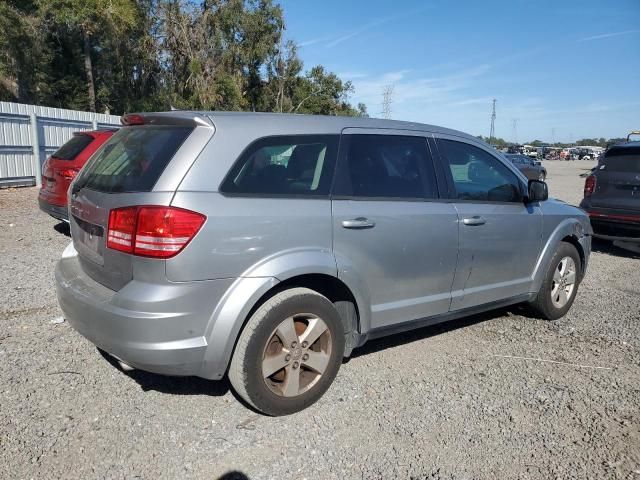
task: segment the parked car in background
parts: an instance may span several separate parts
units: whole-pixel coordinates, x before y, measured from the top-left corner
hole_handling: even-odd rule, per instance
[[[528,179],[532,179],[544,181],[546,180],[547,173],[546,168],[542,166],[541,162],[535,160],[528,156],[517,154],[504,154],[519,170],[523,172]]]
[[[125,365],[158,373],[220,379],[227,373],[234,390],[253,407],[272,416],[302,411],[321,397],[333,381],[344,358],[367,340],[512,304],[527,302],[545,319],[558,319],[569,311],[587,267],[591,242],[591,226],[583,210],[549,198],[546,183],[528,179],[498,152],[473,136],[436,126],[354,117],[175,111],[124,116],[123,126],[90,161],[72,184],[69,208],[72,240],[56,267],[57,296],[66,319],[77,331]]]
[[[102,130],[75,132],[70,140],[63,145],[46,160],[42,169],[42,183],[38,199],[41,210],[59,220],[68,221],[67,200],[67,191],[71,182],[92,154],[108,139],[112,136],[116,129],[106,129]]]
[[[611,147],[607,150],[597,166],[585,180],[584,197],[580,205],[589,215],[595,236],[604,239],[632,242],[640,242],[640,142],[635,141],[616,145]]]

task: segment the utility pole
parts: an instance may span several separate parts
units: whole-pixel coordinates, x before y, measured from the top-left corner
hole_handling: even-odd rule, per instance
[[[556,139],[556,129],[554,126],[551,130],[552,140],[552,144],[555,144],[556,142],[555,137]]]
[[[519,118],[513,118],[512,121],[512,126],[514,143],[517,144],[518,144],[518,140],[517,127],[519,120]]]
[[[496,99],[493,99],[492,104],[491,126],[490,128],[489,143],[494,138],[495,134],[495,129],[496,109]]]
[[[391,84],[384,87],[383,91],[382,114],[384,119],[391,119],[391,109],[392,97],[394,90],[394,86]]]

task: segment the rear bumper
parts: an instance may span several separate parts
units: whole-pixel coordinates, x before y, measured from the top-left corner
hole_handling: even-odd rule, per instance
[[[640,242],[640,220],[635,221],[633,216],[640,218],[640,213],[623,210],[604,209],[594,208],[584,208],[589,215],[591,224],[594,231],[594,237],[602,239],[632,242]]]
[[[183,376],[194,375],[209,378],[219,378],[225,373],[203,369],[205,355],[207,348],[206,331],[209,320],[219,300],[231,284],[232,279],[197,282],[175,283],[166,282],[155,284],[133,280],[116,293],[88,277],[81,268],[77,255],[71,244],[65,251],[55,270],[56,286],[58,301],[66,319],[74,329],[98,347],[133,367],[154,373]]]
[[[50,215],[55,218],[63,221],[68,222],[68,210],[66,206],[61,206],[53,204],[48,202],[39,195],[38,201],[40,209],[44,212]]]

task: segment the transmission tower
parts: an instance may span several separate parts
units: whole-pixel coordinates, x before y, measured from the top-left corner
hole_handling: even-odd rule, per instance
[[[517,144],[518,144],[518,135],[517,128],[519,120],[519,118],[513,118],[512,121],[512,126],[514,143]]]
[[[383,92],[382,112],[383,118],[387,119],[391,119],[391,109],[392,97],[394,90],[394,86],[391,84],[384,87]]]
[[[490,131],[489,140],[493,139],[495,135],[495,129],[496,109],[496,99],[493,99],[492,103],[492,107],[491,124]]]

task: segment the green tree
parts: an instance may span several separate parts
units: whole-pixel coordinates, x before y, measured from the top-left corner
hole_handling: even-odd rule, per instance
[[[82,44],[82,54],[87,87],[89,110],[96,112],[96,90],[93,69],[92,53],[93,47],[92,43],[94,39],[102,34],[107,33],[114,36],[125,35],[130,27],[135,24],[137,18],[135,4],[130,0],[37,0],[37,4],[44,19],[44,23],[52,28],[65,28],[74,33],[78,33]]]

